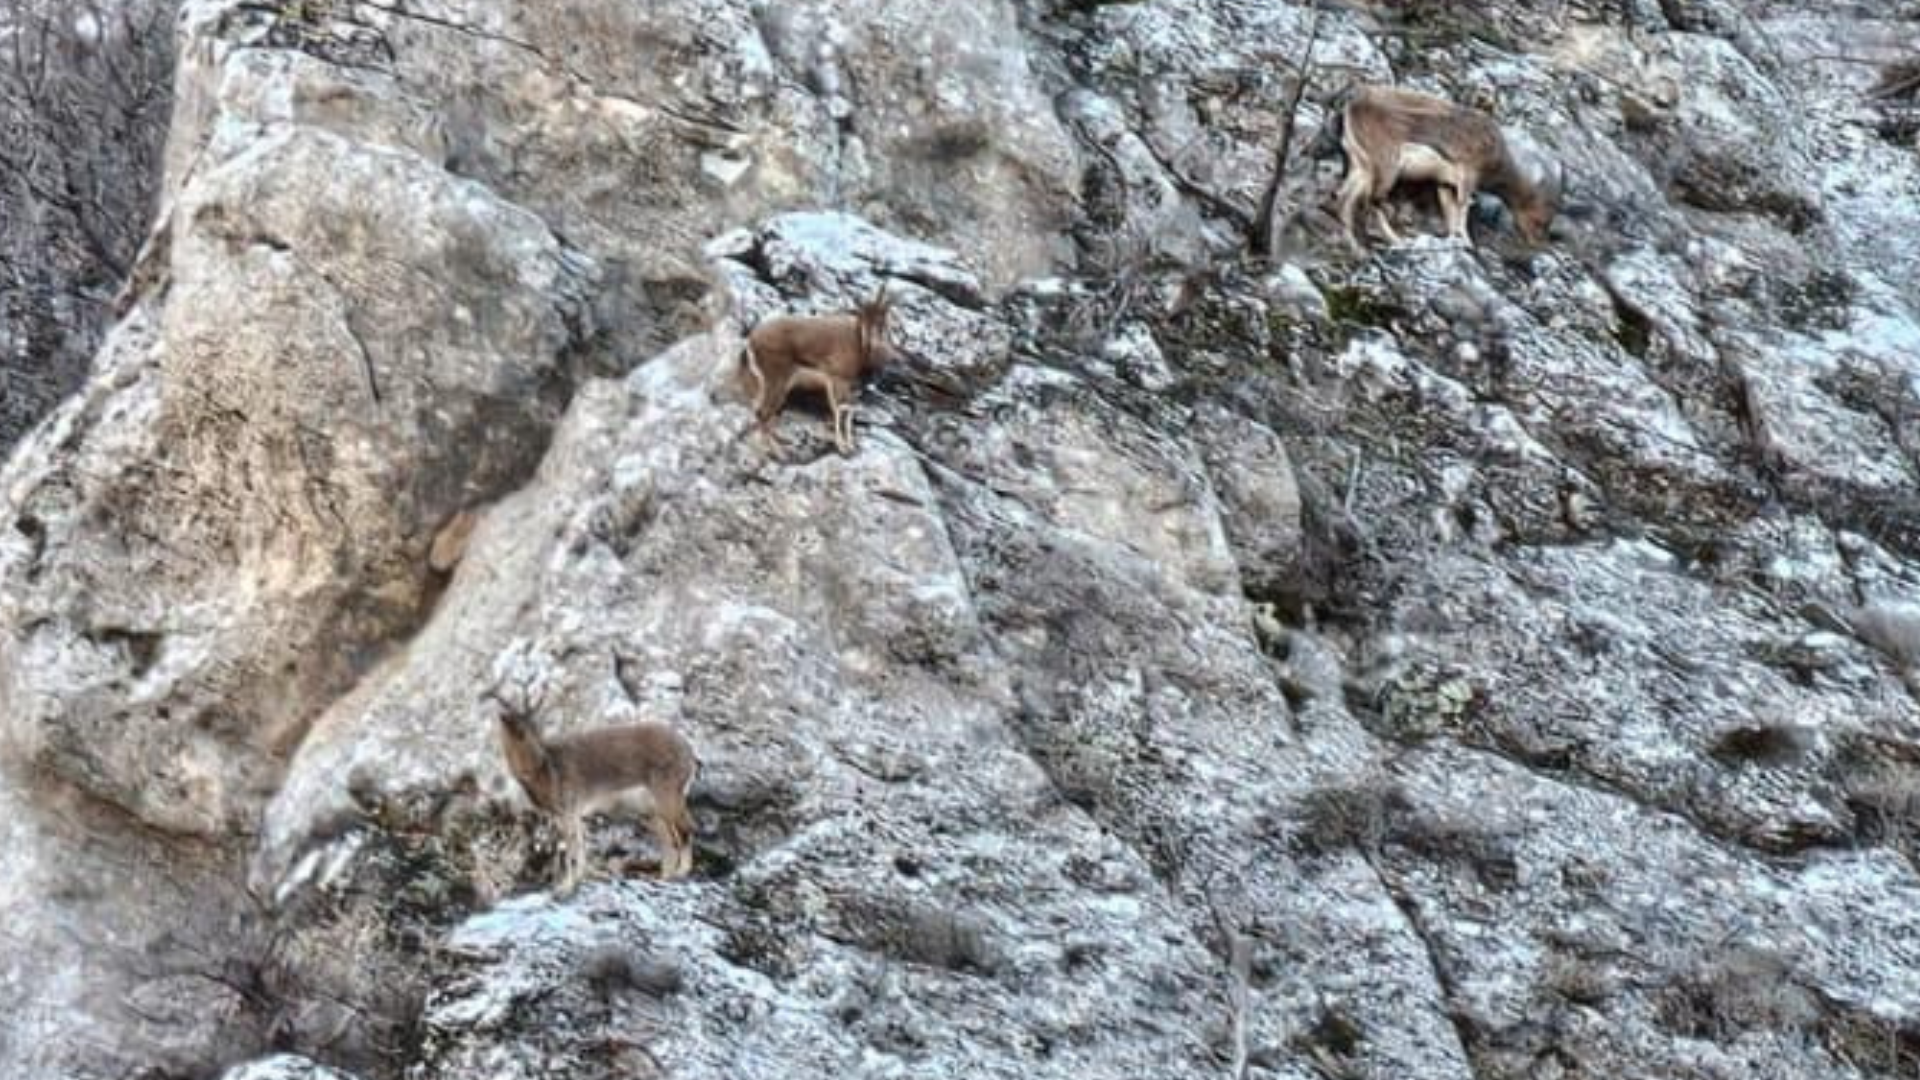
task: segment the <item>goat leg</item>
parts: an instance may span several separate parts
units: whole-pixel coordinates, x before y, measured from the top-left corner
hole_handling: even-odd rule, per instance
[[[749,338],[743,345],[740,359],[743,370],[752,378],[755,387],[748,395],[757,403],[762,401],[766,395],[767,381],[764,373],[760,366],[757,354]]]
[[[857,446],[854,435],[854,418],[859,409],[857,405],[847,404],[842,411],[846,442],[850,452],[857,451]]]
[[[857,451],[854,422],[855,415],[858,411],[858,407],[850,403],[843,405],[841,417],[841,425],[844,431],[844,441],[846,452],[850,455]]]
[[[1379,232],[1389,244],[1400,244],[1403,239],[1392,226],[1384,205],[1376,203],[1373,208],[1374,220]]]
[[[836,447],[845,456],[851,456],[852,452],[850,424],[846,417],[848,407],[841,396],[840,389],[835,381],[829,380],[825,385],[830,411],[830,422]]]
[[[1403,239],[1392,226],[1387,213],[1388,199],[1399,178],[1399,164],[1390,169],[1382,168],[1373,171],[1371,188],[1367,195],[1367,203],[1373,210],[1380,233],[1388,243],[1398,245]]]
[[[1439,196],[1449,236],[1462,240],[1471,248],[1472,240],[1467,225],[1467,209],[1470,204],[1468,195],[1463,189],[1443,183],[1439,188]]]
[[[768,384],[757,405],[756,416],[761,432],[775,449],[785,446],[773,429],[773,422],[783,408],[792,387],[792,381],[789,379],[782,383]]]
[[[1357,217],[1360,203],[1364,200],[1369,183],[1363,173],[1358,170],[1351,170],[1342,183],[1339,194],[1339,216],[1350,245],[1357,253],[1364,253],[1365,247],[1359,234]]]
[[[564,847],[559,874],[560,880],[556,893],[559,898],[571,897],[577,889],[584,870],[585,829],[581,815],[570,813],[565,816],[561,829]]]
[[[662,880],[669,880],[682,875],[682,850],[675,830],[665,814],[656,812],[651,819],[652,830],[659,852],[659,862],[658,877]]]
[[[771,451],[784,451],[785,445],[775,431],[772,422],[772,416],[757,415],[752,427],[766,443]]]

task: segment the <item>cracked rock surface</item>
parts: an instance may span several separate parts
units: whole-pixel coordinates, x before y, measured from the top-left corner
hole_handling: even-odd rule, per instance
[[[80,393],[42,421],[0,470],[0,907],[0,1075],[73,1078],[788,1077],[1252,1078],[1909,1077],[1920,1064],[1920,281],[1920,166],[1901,102],[1866,92],[1920,41],[1910,4],[1408,4],[1378,11],[1232,3],[333,0],[285,5],[189,0],[155,260]],[[1339,88],[1358,71],[1480,105],[1568,167],[1571,204],[1546,248],[1524,249],[1494,200],[1475,210],[1476,249],[1435,238],[1431,200],[1398,206],[1409,242],[1350,256],[1324,211],[1334,169],[1305,155]],[[699,749],[694,873],[658,883],[645,828],[600,822],[587,884],[554,896],[555,836],[504,771],[485,690],[518,680],[555,731],[648,717],[673,722]],[[759,439],[736,371],[741,330],[775,311],[842,311],[886,284],[902,359],[864,388],[848,458],[805,394]],[[1243,257],[1308,41],[1318,62],[1293,132],[1275,260]]]

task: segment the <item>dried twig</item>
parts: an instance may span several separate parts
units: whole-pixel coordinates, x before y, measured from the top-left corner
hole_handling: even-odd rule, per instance
[[[1297,75],[1284,115],[1281,139],[1276,153],[1273,172],[1263,196],[1250,238],[1252,253],[1260,259],[1272,256],[1275,230],[1274,220],[1280,191],[1286,170],[1290,162],[1299,107],[1314,74],[1314,51],[1321,29],[1322,11],[1319,0],[1310,3],[1309,28],[1300,63],[1296,66]]]
[[[1251,942],[1231,921],[1218,903],[1210,903],[1211,912],[1228,966],[1228,999],[1230,1011],[1230,1051],[1229,1080],[1245,1080],[1248,1068],[1247,1021],[1250,1006]]]
[[[1920,60],[1906,60],[1886,65],[1876,83],[1864,93],[1869,100],[1884,101],[1896,98],[1911,96],[1920,91]]]

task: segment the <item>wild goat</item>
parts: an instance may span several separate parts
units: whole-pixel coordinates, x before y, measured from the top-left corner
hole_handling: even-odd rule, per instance
[[[649,819],[660,848],[660,877],[664,880],[686,875],[692,868],[693,823],[685,801],[698,769],[698,760],[689,742],[669,725],[653,722],[603,727],[553,738],[543,737],[533,720],[538,704],[525,695],[519,703],[509,703],[496,687],[487,694],[498,706],[498,732],[508,769],[534,806],[558,823],[566,849],[557,884],[560,896],[570,895],[580,882],[586,863],[586,815],[611,810]]]
[[[1558,207],[1565,174],[1557,164],[1549,171],[1521,159],[1493,119],[1484,113],[1424,94],[1385,86],[1360,86],[1334,117],[1348,168],[1339,193],[1340,217],[1348,238],[1357,250],[1362,244],[1355,216],[1363,203],[1371,205],[1384,235],[1393,243],[1399,240],[1379,205],[1400,181],[1425,180],[1435,182],[1448,235],[1472,242],[1467,229],[1467,213],[1476,190],[1484,190],[1503,198],[1528,243],[1542,243]]]
[[[891,361],[895,353],[888,341],[889,306],[884,282],[873,298],[850,313],[821,316],[776,316],[757,325],[748,335],[739,358],[740,371],[756,384],[750,391],[760,431],[777,446],[779,442],[770,425],[795,387],[819,389],[826,395],[835,445],[844,455],[853,453],[853,437],[851,396],[859,379]]]

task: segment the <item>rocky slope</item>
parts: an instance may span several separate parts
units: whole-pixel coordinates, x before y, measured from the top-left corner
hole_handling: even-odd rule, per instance
[[[42,416],[83,382],[126,275],[147,232],[169,120],[175,0],[90,0],[83,4],[42,0],[8,0],[0,5],[0,179],[0,454],[4,454]]]
[[[85,389],[38,425],[0,473],[1,934],[0,1073],[33,1077],[644,1076],[1897,1077],[1920,1064],[1920,266],[1920,168],[1900,100],[1867,91],[1920,44],[1920,14],[1904,3],[1314,4],[502,0],[187,2],[160,226]],[[1243,256],[1278,145],[1305,146],[1340,86],[1386,77],[1488,107],[1568,167],[1572,203],[1548,248],[1524,251],[1484,204],[1478,250],[1428,238],[1348,256],[1323,211],[1334,167],[1296,153],[1285,175],[1277,258]],[[668,886],[644,878],[644,831],[599,829],[601,878],[564,901],[547,892],[553,839],[502,772],[482,691],[497,681],[537,686],[550,726],[668,718],[700,747],[696,874]],[[783,418],[784,453],[756,440],[731,370],[741,327],[772,311],[842,308],[887,281],[904,360],[865,393],[860,453],[842,459],[804,406]],[[429,563],[434,537],[462,509],[481,522],[451,573]],[[1311,43],[1312,77],[1291,138],[1287,106]]]

